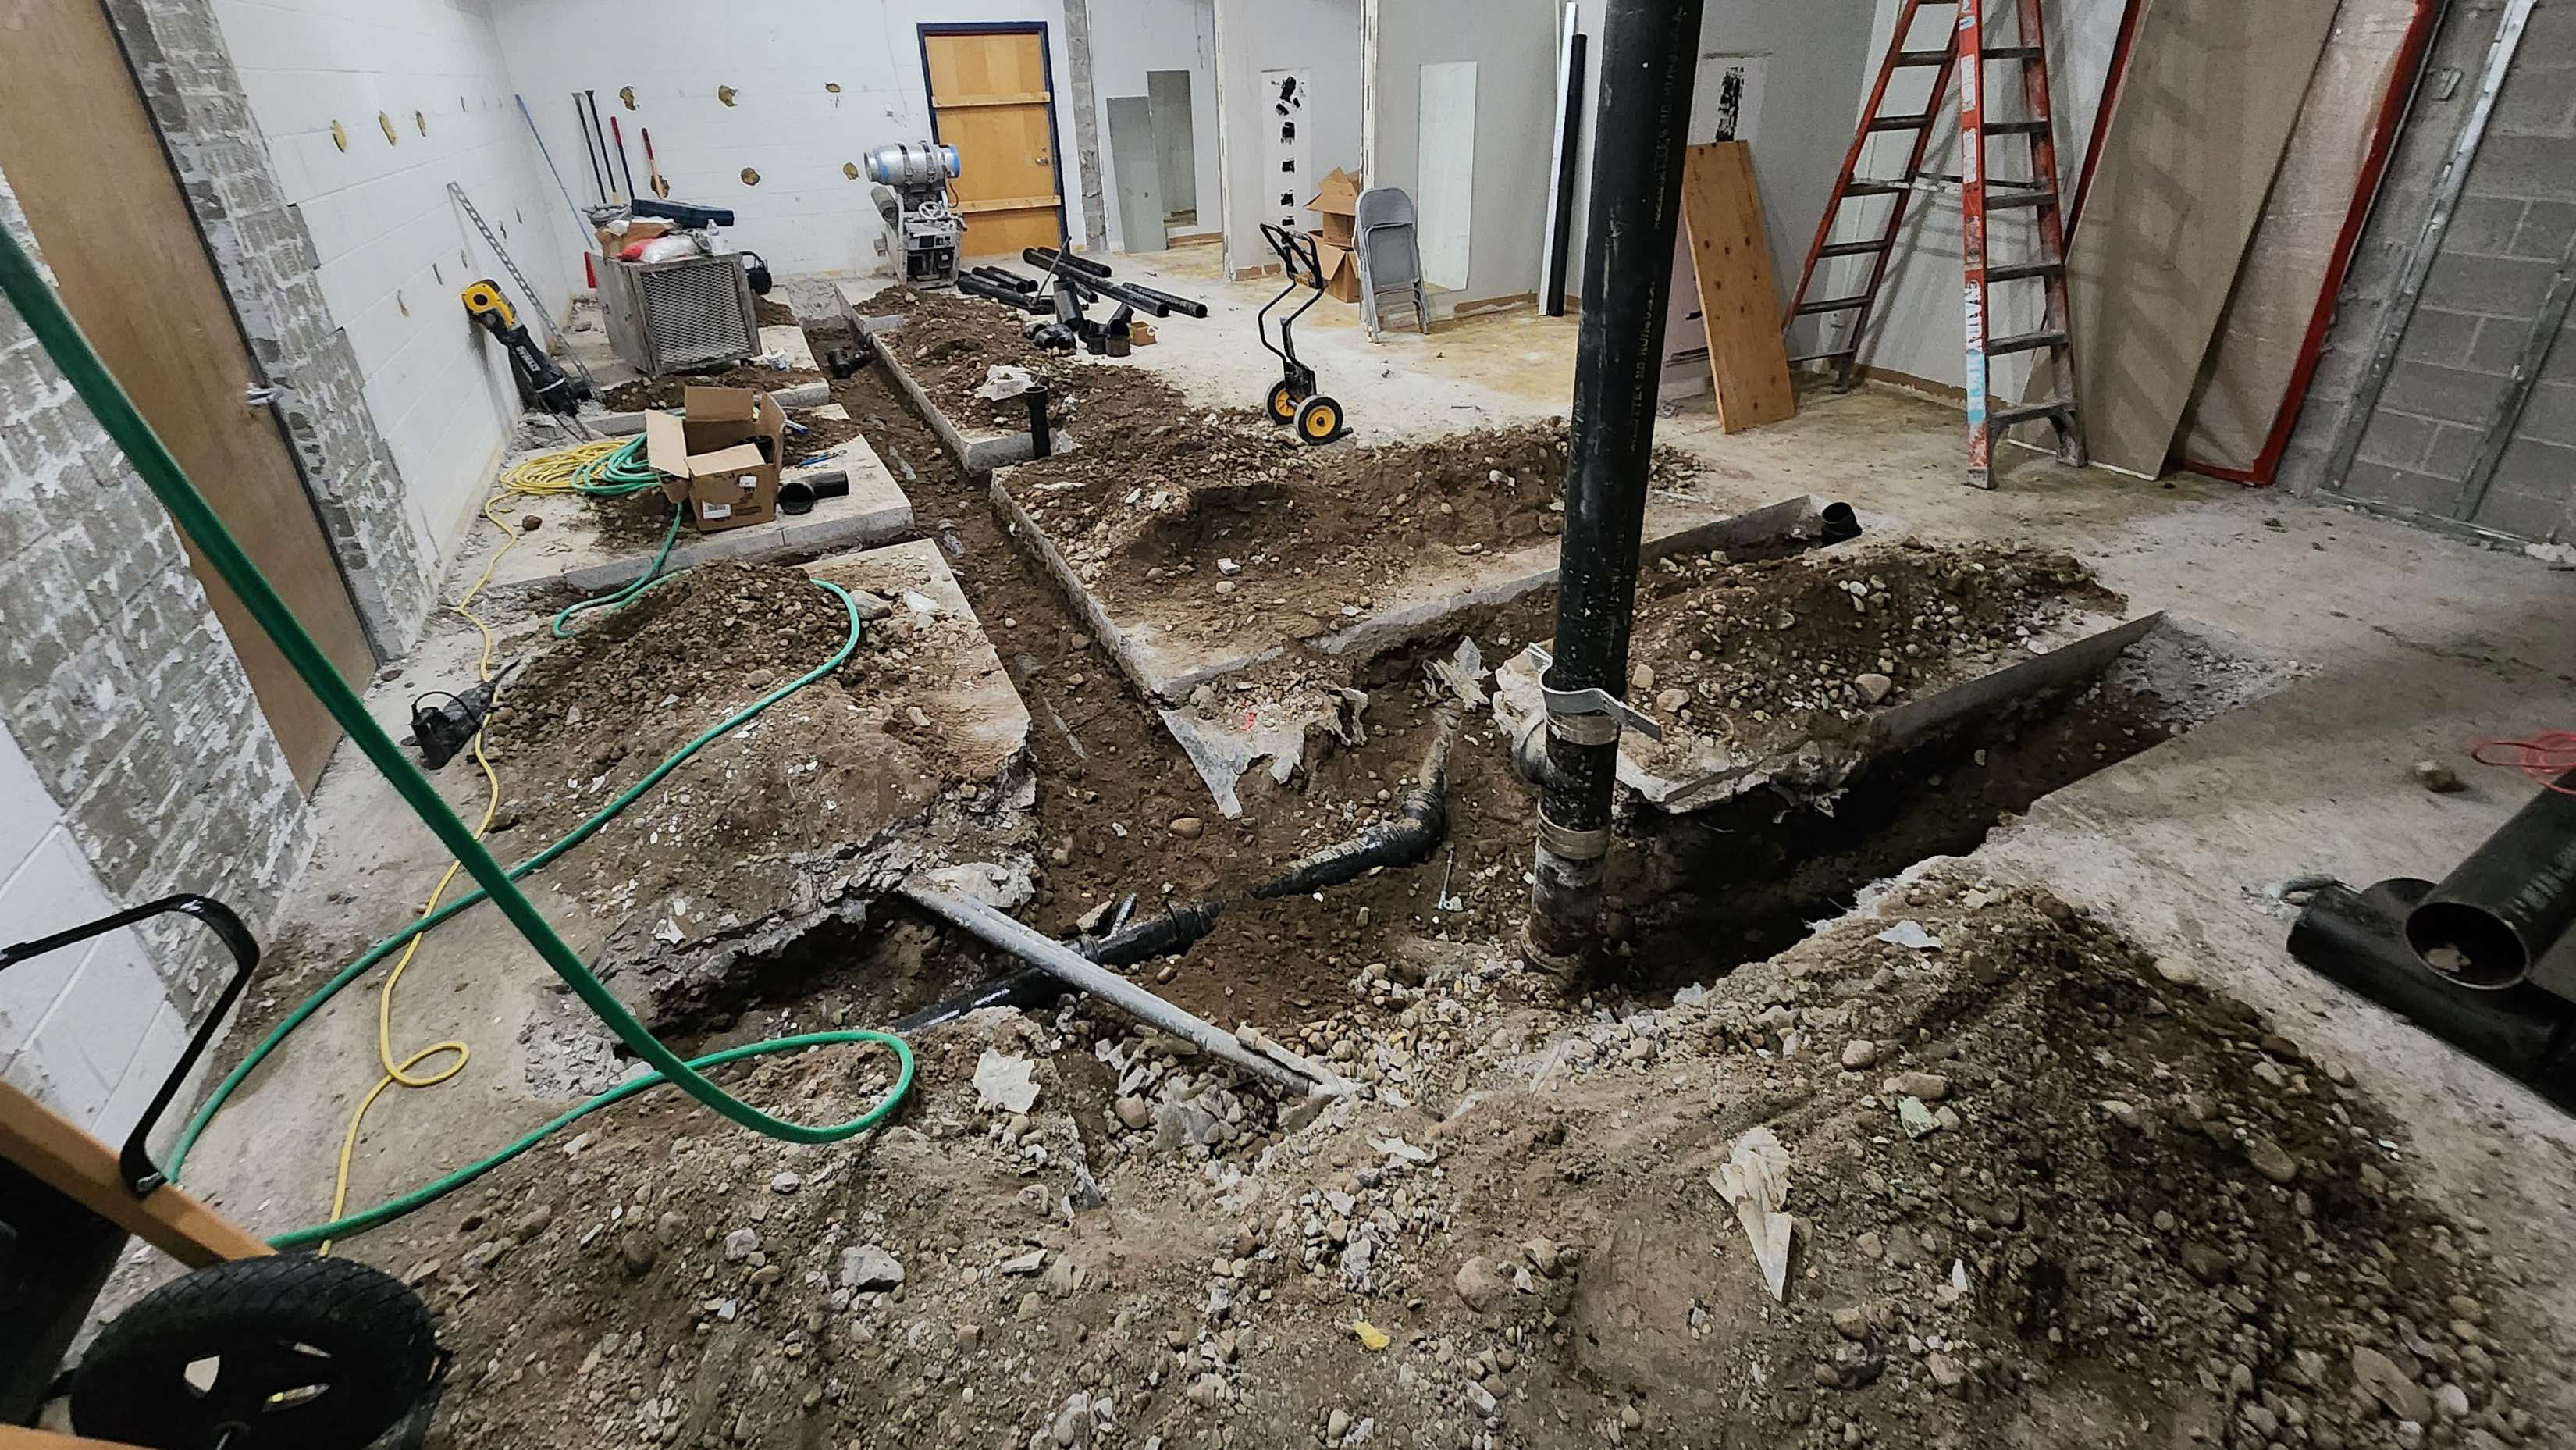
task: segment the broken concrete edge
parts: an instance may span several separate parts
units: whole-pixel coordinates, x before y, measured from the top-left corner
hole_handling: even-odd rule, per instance
[[[1310,642],[1323,653],[1336,656],[1393,647],[1430,632],[1444,620],[1474,609],[1502,604],[1556,583],[1558,546],[1550,542],[1497,558],[1527,563],[1527,569],[1511,578],[1472,590],[1423,596],[1377,612]],[[1801,495],[1738,514],[1713,517],[1658,535],[1651,512],[1641,546],[1641,563],[1669,556],[1820,534],[1824,501],[1813,495]],[[1704,504],[1684,503],[1689,509],[1714,511]]]
[[[1284,653],[1284,644],[1247,657],[1231,657],[1219,667],[1174,678],[1156,674],[1128,635],[1108,615],[1103,605],[1090,593],[1050,539],[996,478],[988,488],[991,503],[1013,541],[1056,582],[1069,604],[1120,671],[1150,701],[1177,703],[1200,683],[1231,673]]]
[[[820,380],[769,390],[770,396],[782,410],[819,407],[831,401],[829,383]],[[644,426],[645,411],[608,413],[580,418],[581,423],[605,437],[622,437],[640,433]]]
[[[1617,779],[1647,804],[1674,816],[1700,811],[1774,782],[1801,796],[1828,796],[1871,760],[1920,742],[1972,718],[2102,673],[2119,655],[2158,626],[2166,617],[2159,611],[2106,626],[2074,626],[2069,640],[2041,654],[1954,684],[1871,716],[1861,739],[1820,740],[1812,736],[1781,741],[1688,775],[1648,770],[1623,735],[1616,765]],[[1537,710],[1536,667],[1526,649],[1497,669],[1492,708],[1498,725],[1515,736]]]
[[[907,500],[856,514],[693,536],[675,546],[663,569],[666,575],[702,563],[731,559],[772,560],[794,555],[868,548],[894,542],[913,531],[914,511]],[[590,595],[633,582],[652,565],[652,550],[593,564],[567,566],[557,573],[514,580],[497,580],[485,587],[482,597],[495,602],[523,598],[559,587]]]
[[[953,461],[970,475],[988,474],[996,469],[1035,458],[1035,445],[1028,431],[969,435],[949,418],[901,362],[897,348],[881,344],[874,350],[905,395],[947,450]],[[869,335],[898,332],[901,318],[895,318],[895,326],[873,327]],[[1065,449],[1072,447],[1071,434],[1060,427],[1054,433]]]

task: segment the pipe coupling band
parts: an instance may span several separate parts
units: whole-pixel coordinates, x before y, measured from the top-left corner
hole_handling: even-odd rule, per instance
[[[1605,713],[1563,713],[1552,711],[1547,716],[1549,733],[1552,737],[1582,746],[1598,746],[1616,744],[1623,726],[1617,716]]]
[[[1541,811],[1538,822],[1537,841],[1541,850],[1560,859],[1570,861],[1594,861],[1607,857],[1613,833],[1606,827],[1587,830],[1575,830],[1556,825]]]

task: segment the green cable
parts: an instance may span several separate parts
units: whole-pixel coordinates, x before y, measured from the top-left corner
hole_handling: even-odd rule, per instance
[[[550,1135],[593,1112],[670,1080],[657,1072],[625,1082],[578,1105],[489,1156],[397,1198],[333,1221],[273,1236],[266,1242],[280,1251],[352,1235],[410,1213],[462,1187],[534,1147]],[[875,1108],[857,1122],[863,1128],[876,1125],[892,1112],[911,1087],[915,1065],[909,1045],[896,1035],[857,1028],[800,1035],[739,1046],[692,1059],[688,1066],[702,1070],[740,1059],[797,1049],[855,1042],[879,1043],[893,1048],[900,1062],[899,1080]]]
[[[774,1138],[803,1144],[842,1141],[874,1126],[878,1112],[836,1125],[810,1126],[774,1116],[728,1093],[658,1039],[589,970],[502,866],[379,724],[192,483],[81,333],[60,298],[12,230],[0,226],[0,287],[48,354],[200,555],[215,572],[351,739],[571,991],[640,1059],[720,1116]]]
[[[621,609],[657,582],[657,577],[672,552],[683,517],[681,508],[674,506],[669,526],[658,551],[644,572],[632,583],[608,594],[576,602],[559,612],[552,621],[551,632],[556,639],[569,638],[569,622],[577,613],[600,608]]]
[[[321,1006],[364,973],[409,942],[490,896],[489,890],[478,889],[438,907],[372,947],[320,987],[266,1035],[218,1085],[187,1124],[170,1153],[164,1171],[174,1181],[201,1133],[247,1077]],[[723,720],[683,745],[638,781],[560,839],[506,872],[513,881],[545,866],[584,841],[705,746],[752,719],[782,699],[836,671],[853,654],[861,634],[855,601],[841,587],[817,579],[815,583],[841,599],[849,627],[843,646],[826,662]]]

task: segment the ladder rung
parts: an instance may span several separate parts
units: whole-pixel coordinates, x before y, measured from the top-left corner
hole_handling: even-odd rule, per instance
[[[1989,135],[2029,135],[2044,134],[2050,128],[2050,121],[2033,119],[2029,120],[2013,120],[1986,122],[1981,129]]]
[[[2051,190],[2009,191],[1998,193],[1990,189],[1985,202],[1989,209],[2044,207],[2054,207],[2058,204],[2056,194]]]
[[[1866,307],[1872,299],[1867,295],[1855,295],[1847,297],[1801,304],[1796,310],[1796,315],[1802,316],[1856,309]]]
[[[2042,348],[2052,348],[2066,343],[2066,333],[2061,329],[2047,329],[2039,331],[1989,338],[1984,349],[1989,356],[2010,354]]]
[[[2056,275],[2064,270],[2062,261],[2036,261],[2032,262],[1992,265],[1987,270],[1987,281],[1993,283]]]
[[[1914,67],[1938,65],[1949,63],[1955,53],[1952,49],[1944,47],[1936,49],[1922,49],[1900,50],[1896,55],[1895,64],[1902,67]]]
[[[2042,58],[2042,48],[2033,44],[2008,46],[1987,47],[1980,52],[1985,60],[2033,60]]]
[[[1845,196],[1893,195],[1910,191],[1910,186],[1902,180],[1884,180],[1868,178],[1857,178],[1844,187]]]
[[[1825,258],[1874,254],[1888,250],[1891,244],[1885,239],[1827,244],[1818,251],[1818,258]]]
[[[1853,356],[1858,351],[1857,347],[1853,346],[1824,352],[1788,357],[1787,362],[1792,366]]]
[[[1872,132],[1912,131],[1921,129],[1931,121],[1929,113],[1911,113],[1876,117],[1868,122],[1864,130]]]
[[[1994,409],[1987,414],[1990,427],[2004,428],[2043,418],[2056,418],[2072,414],[2076,408],[2071,399],[2051,398],[2037,403]]]

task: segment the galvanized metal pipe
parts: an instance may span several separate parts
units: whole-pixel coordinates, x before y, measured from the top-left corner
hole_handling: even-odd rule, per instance
[[[1179,1038],[1294,1093],[1305,1096],[1324,1086],[1245,1046],[1232,1035],[1086,959],[1063,944],[978,900],[918,883],[908,883],[901,894],[928,911],[1140,1021]]]
[[[1555,661],[1544,682],[1555,690],[1624,693],[1683,160],[1701,26],[1702,0],[1611,0],[1604,19],[1602,63],[1555,631]],[[1570,971],[1595,936],[1608,846],[1619,721],[1605,714],[1551,714],[1524,958],[1541,969]]]

